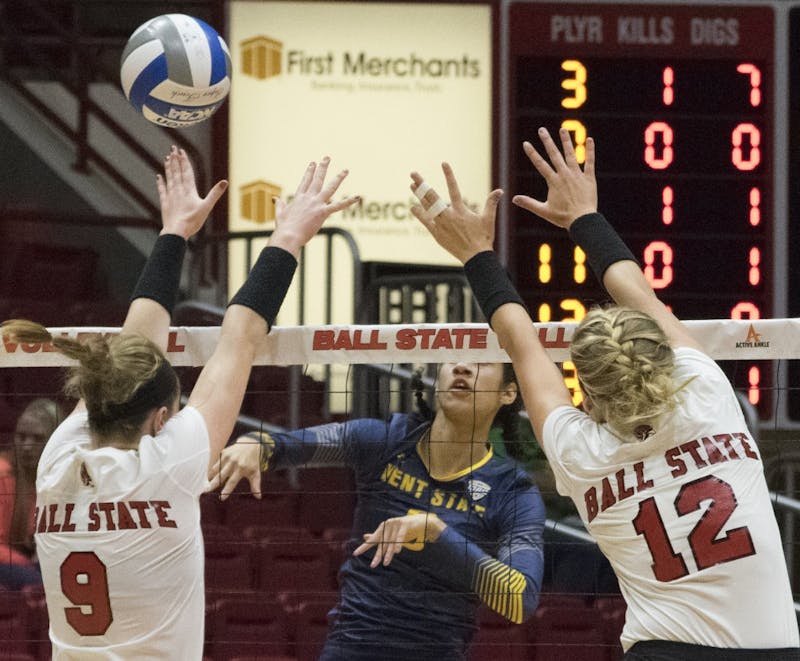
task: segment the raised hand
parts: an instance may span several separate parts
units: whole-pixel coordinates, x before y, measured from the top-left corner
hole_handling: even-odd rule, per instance
[[[354,550],[353,555],[358,556],[372,548],[376,548],[374,556],[371,562],[371,567],[375,568],[381,564],[388,566],[395,555],[405,547],[415,550],[421,550],[425,543],[437,541],[446,526],[442,520],[434,513],[417,513],[388,519],[381,523],[375,531],[363,535],[364,542]]]
[[[299,251],[319,230],[326,219],[332,214],[350,206],[358,201],[359,197],[349,197],[335,203],[330,201],[348,174],[347,170],[341,171],[325,186],[325,179],[330,161],[329,157],[325,157],[319,164],[310,162],[291,202],[287,203],[280,199],[276,200],[276,228],[270,240],[270,245],[285,249],[297,257]]]
[[[200,197],[196,187],[194,171],[190,161],[184,150],[173,146],[165,159],[165,175],[157,175],[157,185],[162,217],[162,234],[175,234],[187,239],[197,233],[203,226],[211,211],[227,188],[228,182],[224,180],[217,182],[205,197]]]
[[[597,187],[595,177],[595,146],[592,138],[587,138],[585,163],[582,170],[577,161],[570,133],[562,127],[559,132],[563,153],[561,153],[546,129],[540,127],[539,134],[550,163],[539,153],[530,142],[523,142],[523,149],[536,169],[546,181],[548,188],[547,198],[545,202],[523,195],[516,195],[511,199],[514,204],[535,214],[555,225],[568,229],[572,222],[580,216],[597,211]]]
[[[452,169],[448,163],[443,163],[442,168],[447,184],[451,204],[446,205],[436,192],[427,184],[417,172],[411,172],[412,183],[411,189],[420,201],[420,205],[416,205],[411,208],[413,215],[423,224],[442,247],[463,263],[479,252],[493,249],[496,210],[503,191],[498,189],[491,192],[487,199],[482,213],[477,213],[464,203],[458,184]]]

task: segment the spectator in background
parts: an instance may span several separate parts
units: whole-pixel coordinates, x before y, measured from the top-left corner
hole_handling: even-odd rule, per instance
[[[37,398],[27,405],[17,421],[13,436],[13,452],[10,457],[0,456],[0,584],[12,589],[19,589],[25,585],[41,583],[41,576],[36,559],[34,541],[35,480],[38,461],[47,440],[64,417],[58,403],[51,399]]]

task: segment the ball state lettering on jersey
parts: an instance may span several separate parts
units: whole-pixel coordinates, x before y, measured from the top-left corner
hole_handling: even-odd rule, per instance
[[[162,500],[133,500],[127,501],[91,502],[83,516],[75,515],[75,503],[55,503],[35,510],[36,530],[37,534],[48,533],[118,531],[157,528],[178,528],[177,522],[170,518],[170,502]]]
[[[662,455],[669,471],[669,477],[674,479],[686,474],[691,469],[702,469],[708,466],[735,460],[751,459],[760,460],[752,445],[752,441],[745,432],[735,432],[702,437],[669,449]],[[597,515],[620,501],[633,495],[647,490],[655,486],[654,480],[647,477],[644,462],[640,461],[616,471],[613,475],[602,478],[598,486],[593,486],[584,492],[584,498],[587,514],[587,519],[590,523]]]

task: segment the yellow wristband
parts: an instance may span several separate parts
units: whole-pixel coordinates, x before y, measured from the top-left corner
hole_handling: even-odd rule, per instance
[[[262,432],[250,432],[246,436],[253,438],[259,442],[260,448],[259,460],[260,472],[266,472],[269,468],[269,463],[274,452],[275,446],[274,440],[268,433]]]

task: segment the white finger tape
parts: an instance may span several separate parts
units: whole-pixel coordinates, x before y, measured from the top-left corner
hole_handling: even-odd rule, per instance
[[[421,203],[425,195],[433,188],[423,180],[415,190],[414,189],[414,194]]]
[[[434,219],[446,209],[450,206],[448,205],[440,196],[433,205],[426,210],[426,216],[430,219]]]

